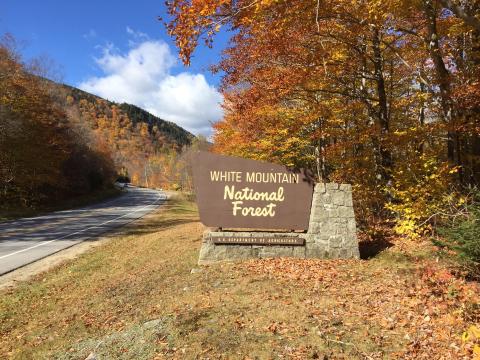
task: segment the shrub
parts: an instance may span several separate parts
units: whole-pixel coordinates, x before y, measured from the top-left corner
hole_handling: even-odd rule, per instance
[[[480,206],[478,203],[468,207],[468,214],[460,220],[450,221],[449,224],[439,229],[439,234],[445,239],[442,241],[437,241],[437,245],[443,246],[456,251],[460,259],[466,262],[466,263],[470,269],[475,269],[476,274],[480,276]]]
[[[432,232],[435,222],[443,216],[456,213],[459,207],[466,201],[463,196],[452,188],[453,178],[457,170],[445,162],[438,161],[433,156],[423,155],[405,164],[399,164],[392,175],[391,186],[386,189],[391,199],[385,207],[392,212],[394,216],[395,232],[415,239],[426,235]]]

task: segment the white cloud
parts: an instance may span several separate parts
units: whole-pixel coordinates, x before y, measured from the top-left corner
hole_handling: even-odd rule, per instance
[[[136,46],[139,42],[143,41],[150,40],[150,38],[147,34],[140,31],[136,31],[131,28],[127,25],[126,30],[127,34],[129,34],[131,38],[128,42],[129,46],[132,47]]]
[[[165,42],[157,40],[150,40],[147,35],[127,28],[127,33],[134,37],[135,43],[131,43],[131,49],[126,53],[121,53],[111,45],[104,46],[102,56],[95,61],[103,72],[105,76],[97,77],[92,77],[81,83],[79,87],[84,90],[114,101],[134,104],[166,120],[172,121],[194,133],[209,136],[211,132],[211,123],[219,120],[222,115],[221,105],[222,97],[215,87],[208,83],[204,75],[185,72],[174,75],[170,72],[176,63],[176,59],[169,47]]]
[[[91,29],[86,33],[81,36],[85,39],[95,38],[97,35],[96,31],[93,29]]]

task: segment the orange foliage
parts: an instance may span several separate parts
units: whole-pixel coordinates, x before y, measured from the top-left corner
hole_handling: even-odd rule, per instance
[[[480,35],[436,1],[410,2],[401,0],[335,1],[320,2],[310,1],[197,1],[178,0],[169,2],[171,20],[167,26],[180,49],[180,55],[187,64],[199,40],[204,39],[210,46],[219,25],[234,31],[230,46],[214,70],[224,72],[222,87],[224,97],[225,118],[215,125],[215,151],[310,168],[316,173],[319,181],[349,182],[354,185],[357,213],[362,221],[390,217],[401,221],[413,210],[412,233],[436,212],[448,212],[441,206],[452,203],[446,190],[452,183],[473,185],[480,181],[480,140],[478,129],[480,123],[477,98],[480,61],[479,47]],[[475,0],[465,11],[475,13],[479,8]],[[422,190],[432,185],[439,187],[430,192]],[[432,205],[412,208],[411,203]]]

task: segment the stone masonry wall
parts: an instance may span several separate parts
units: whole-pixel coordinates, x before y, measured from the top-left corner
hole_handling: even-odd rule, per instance
[[[309,223],[309,228],[306,234],[306,258],[359,258],[359,252],[358,241],[356,235],[356,224],[353,206],[351,185],[347,184],[342,184],[330,183],[324,184],[322,183],[315,186]]]
[[[240,260],[252,258],[281,257],[316,258],[359,258],[359,251],[356,233],[356,225],[353,207],[351,185],[331,183],[324,184],[322,183],[315,186],[311,208],[309,227],[307,233],[259,232],[208,231],[204,233],[202,246],[199,257],[199,264],[203,265],[223,261]],[[211,236],[237,237],[241,236],[264,237],[300,237],[305,239],[305,246],[247,245],[216,245],[210,240]]]

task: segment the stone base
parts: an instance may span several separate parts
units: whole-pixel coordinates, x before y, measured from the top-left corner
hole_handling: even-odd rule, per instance
[[[203,234],[203,241],[198,262],[199,265],[206,265],[218,262],[242,260],[254,258],[271,258],[284,257],[307,258],[321,258],[325,259],[342,258],[359,258],[358,243],[348,245],[341,239],[336,237],[327,242],[316,242],[314,237],[307,233],[248,232],[231,232],[207,231]],[[216,245],[211,240],[211,236],[236,237],[249,236],[268,237],[299,237],[305,239],[305,246],[297,245],[293,246],[283,245]]]
[[[302,258],[359,258],[359,249],[356,234],[356,225],[352,200],[351,186],[346,184],[330,184],[317,184],[314,191],[308,232],[304,233],[264,232],[248,232],[206,231],[203,236],[203,241],[198,264],[204,265],[222,261],[230,261],[254,258],[293,257]],[[305,239],[305,246],[273,245],[216,245],[211,240],[211,236],[234,237],[299,237]]]
[[[211,237],[215,237],[219,236],[226,237],[299,237],[305,239],[307,234],[291,233],[261,232],[240,232],[212,231],[206,230],[203,235],[203,241],[198,261],[199,265],[205,265],[221,261],[240,260],[252,258],[281,257],[305,257],[305,246],[295,245],[296,246],[280,245],[245,245],[241,244],[227,245],[216,245],[211,241]]]

